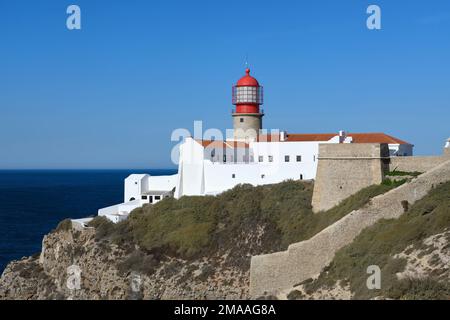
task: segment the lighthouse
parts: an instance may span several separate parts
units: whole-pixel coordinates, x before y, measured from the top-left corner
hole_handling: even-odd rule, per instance
[[[188,136],[179,145],[178,173],[172,175],[162,176],[152,176],[148,174],[134,174],[125,179],[124,202],[98,210],[98,214],[114,222],[122,221],[128,217],[131,211],[144,205],[154,204],[171,195],[177,199],[186,196],[210,196],[219,194],[240,184],[250,184],[254,186],[278,183],[287,180],[315,180],[319,164],[319,147],[323,144],[330,150],[345,153],[353,150],[349,144],[365,144],[366,146],[353,146],[359,150],[380,149],[382,144],[388,146],[390,157],[403,156],[412,156],[414,145],[384,133],[347,133],[343,131],[327,133],[288,133],[277,130],[263,133],[262,124],[263,110],[259,108],[263,103],[263,88],[254,77],[250,76],[250,70],[246,69],[245,74],[232,88],[232,103],[236,106],[232,112],[234,131],[227,130],[225,139],[195,137]],[[450,156],[450,139],[446,144],[445,152]],[[87,223],[84,218],[75,222],[83,225]],[[344,188],[342,192],[349,190]]]
[[[236,106],[232,113],[234,133],[234,139],[243,141],[247,140],[256,140],[262,127],[262,121],[263,113],[259,106],[263,104],[263,88],[254,77],[250,76],[250,69],[246,68],[246,75],[242,77],[232,89],[232,103]]]

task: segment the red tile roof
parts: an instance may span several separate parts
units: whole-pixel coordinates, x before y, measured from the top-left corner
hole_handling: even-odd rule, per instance
[[[287,137],[287,141],[327,141],[338,135],[337,133],[332,133],[334,134],[288,134]]]
[[[207,140],[194,140],[203,146],[205,148],[247,148],[249,147],[248,143],[237,141]]]
[[[388,135],[384,133],[355,133],[353,134],[349,134],[349,136],[353,138],[353,142],[358,143],[377,143],[398,144],[410,144],[410,143],[392,136]]]
[[[399,144],[411,144],[405,141],[383,133],[347,133],[347,136],[352,138],[352,143],[376,143]],[[287,134],[286,142],[324,142],[329,140],[338,135],[338,133],[319,133],[317,134]],[[195,140],[204,147],[215,148],[248,148],[249,144],[244,142],[234,141],[227,141]],[[269,135],[260,135],[257,142],[276,142],[280,141],[279,134],[273,134]]]
[[[280,140],[280,134],[278,133],[276,134],[268,134],[262,135],[262,134],[258,136],[257,141],[260,142],[279,142]]]
[[[352,143],[376,143],[399,144],[411,144],[407,142],[384,133],[347,133],[347,136],[353,138]],[[336,136],[338,133],[329,133],[325,134],[288,134],[287,141],[327,141]]]

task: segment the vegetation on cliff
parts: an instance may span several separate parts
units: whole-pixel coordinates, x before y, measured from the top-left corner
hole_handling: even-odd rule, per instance
[[[355,299],[366,299],[378,296],[395,299],[450,299],[449,269],[447,260],[450,256],[450,181],[433,189],[429,194],[409,208],[399,219],[383,220],[366,229],[349,245],[339,251],[330,265],[322,273],[318,279],[313,281],[309,280],[304,283],[306,293],[312,294],[320,288],[331,288],[339,281],[349,285]],[[366,268],[371,265],[378,265],[381,270],[381,290],[368,290],[366,282],[368,276]],[[409,263],[413,263],[412,272],[420,273],[421,264],[426,264],[425,272],[419,276],[409,276],[411,272],[405,271],[405,266]]]
[[[97,230],[97,241],[112,241],[117,244],[134,248],[135,243],[144,252],[150,253],[155,260],[162,255],[167,255],[189,259],[201,257],[209,257],[220,252],[228,251],[229,262],[244,269],[248,269],[251,255],[274,252],[286,249],[289,244],[309,238],[350,212],[363,206],[373,197],[388,191],[403,182],[397,182],[372,186],[364,189],[345,200],[338,206],[328,211],[314,214],[311,207],[313,183],[304,181],[288,181],[277,184],[254,187],[247,185],[240,185],[217,196],[193,197],[183,197],[179,199],[168,198],[154,205],[148,205],[133,211],[128,220],[115,225],[102,218],[96,218],[91,223]],[[135,255],[130,254],[129,266],[133,260],[139,266]]]
[[[289,181],[278,184],[256,187],[241,185],[218,196],[198,197],[184,197],[179,200],[168,198],[154,205],[148,205],[134,211],[128,220],[115,225],[104,218],[97,217],[90,224],[91,228],[81,230],[73,229],[70,220],[62,221],[55,231],[45,237],[41,255],[11,263],[0,281],[0,298],[18,298],[45,299],[49,298],[112,299],[142,298],[149,299],[244,299],[249,298],[249,269],[251,256],[285,249],[290,244],[310,237],[350,212],[367,204],[371,198],[398,186],[403,181],[387,181],[380,185],[369,187],[345,200],[338,206],[326,212],[313,214],[311,206],[313,183],[305,181]],[[74,292],[64,286],[67,279],[67,268],[75,264],[83,270],[83,285],[81,290]],[[130,282],[137,276],[143,281],[139,294],[130,291]],[[290,298],[301,298],[304,294],[290,294]]]
[[[408,172],[397,170],[395,168],[395,170],[387,172],[386,175],[387,176],[409,176],[416,177],[423,173],[421,172],[416,171],[412,172]]]

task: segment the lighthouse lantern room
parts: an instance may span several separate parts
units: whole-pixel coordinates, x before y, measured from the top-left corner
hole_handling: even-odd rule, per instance
[[[246,75],[241,78],[233,88],[232,93],[232,102],[236,107],[232,114],[233,118],[234,138],[236,140],[255,140],[259,134],[260,130],[262,127],[262,118],[264,114],[261,112],[260,107],[263,103],[263,88],[254,77],[250,76],[250,69],[246,69]]]

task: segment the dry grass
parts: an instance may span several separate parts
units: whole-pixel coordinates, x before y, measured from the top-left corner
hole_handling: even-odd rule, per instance
[[[425,197],[409,208],[407,213],[403,214],[399,219],[383,220],[366,229],[349,245],[337,252],[335,258],[318,279],[305,285],[309,291],[313,291],[322,286],[333,286],[337,280],[350,281],[350,287],[356,299],[372,298],[379,295],[395,299],[450,299],[450,284],[439,282],[432,278],[418,279],[408,279],[398,280],[395,274],[404,270],[406,260],[402,259],[396,259],[392,256],[401,252],[411,245],[415,248],[423,248],[423,240],[430,236],[444,232],[450,225],[450,181],[435,188]],[[381,290],[369,290],[366,285],[367,275],[366,270],[369,265],[376,265],[381,268],[382,284]]]

